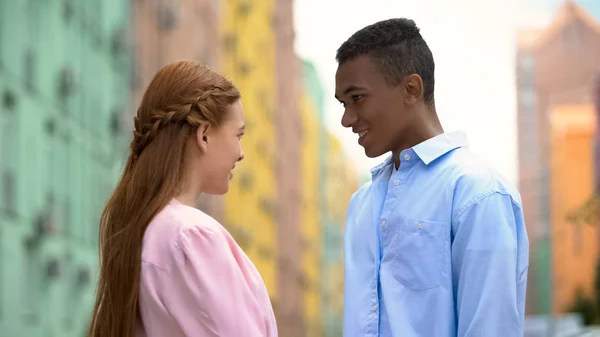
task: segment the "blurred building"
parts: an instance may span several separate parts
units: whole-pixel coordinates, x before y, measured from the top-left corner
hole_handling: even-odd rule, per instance
[[[594,105],[596,113],[596,124],[595,143],[594,147],[595,155],[594,159],[595,171],[594,179],[595,185],[595,195],[599,206],[600,206],[600,141],[600,69],[597,73],[593,91],[594,91]],[[600,207],[599,207],[598,212],[596,216],[600,216]]]
[[[343,267],[343,234],[348,204],[351,197],[358,187],[358,177],[352,165],[343,151],[340,141],[328,130],[325,124],[323,88],[316,69],[312,63],[304,60],[304,89],[302,94],[303,148],[302,180],[303,202],[302,230],[304,242],[305,298],[305,316],[306,336],[341,336],[343,328]]]
[[[326,336],[341,336],[343,329],[343,305],[344,287],[343,278],[344,274],[343,249],[343,235],[347,209],[351,196],[358,188],[356,174],[344,153],[339,139],[329,133],[326,139],[327,144],[324,148],[326,152],[326,165],[322,183],[325,188],[325,200],[322,211],[323,241],[323,263],[322,290],[323,316]]]
[[[220,2],[220,47],[219,70],[231,79],[241,91],[245,110],[246,135],[241,142],[247,159],[236,166],[234,182],[224,200],[223,222],[260,271],[276,308],[280,298],[278,261],[279,257],[277,236],[278,226],[277,218],[278,210],[277,185],[275,165],[276,157],[276,141],[274,117],[276,105],[275,50],[276,46],[275,35],[271,22],[275,3],[271,0]],[[275,314],[280,315],[279,309]]]
[[[546,297],[537,295],[540,291],[547,294],[549,285],[541,281],[550,279],[549,263],[549,250],[544,247],[549,237],[549,212],[546,207],[544,219],[541,208],[543,200],[542,193],[544,181],[541,175],[539,153],[538,119],[536,105],[536,92],[534,70],[533,44],[540,31],[519,31],[518,40],[516,66],[518,114],[517,118],[518,132],[519,182],[519,186],[524,206],[524,215],[530,242],[530,249],[531,253],[526,308],[528,313],[534,312],[534,307],[548,308],[549,304],[544,302]]]
[[[133,125],[132,120],[146,87],[156,72],[169,63],[180,60],[193,59],[200,61],[212,68],[217,70],[219,63],[219,25],[220,19],[219,6],[214,6],[214,1],[208,0],[183,0],[179,1],[131,1],[131,18],[133,22],[134,34],[129,48],[132,67],[131,85],[133,106],[128,115],[128,125]],[[203,196],[199,203],[199,207],[217,219],[222,221],[223,211],[222,198],[210,196]]]
[[[588,298],[594,298],[595,294],[594,287],[595,273],[598,255],[597,227],[572,218],[572,213],[592,195],[594,188],[594,136],[596,129],[596,113],[592,104],[584,105],[555,105],[550,109],[551,165],[551,209],[552,239],[553,299],[552,307],[554,313],[566,313],[571,309],[578,291]]]
[[[305,280],[300,259],[303,240],[300,234],[300,220],[302,195],[301,172],[301,152],[304,140],[301,124],[300,104],[303,79],[303,68],[296,55],[294,47],[295,37],[294,26],[293,1],[274,1],[275,5],[270,26],[274,31],[276,44],[275,54],[276,108],[274,113],[276,150],[275,166],[277,181],[278,210],[277,217],[277,241],[279,249],[279,268],[278,287],[279,291],[278,318],[279,334],[283,336],[305,336],[303,309]]]
[[[568,1],[561,7],[553,21],[548,27],[538,32],[520,32],[517,63],[519,159],[520,189],[523,198],[525,217],[531,242],[530,277],[528,293],[527,313],[547,313],[552,308],[556,308],[553,293],[560,292],[562,275],[558,275],[553,263],[556,250],[562,237],[553,237],[555,225],[560,227],[563,222],[554,217],[557,213],[553,210],[557,191],[551,189],[553,185],[552,178],[562,173],[552,162],[554,148],[552,142],[551,111],[558,105],[587,105],[593,102],[593,90],[594,76],[600,66],[600,27],[594,18],[573,2]]]
[[[93,304],[98,257],[97,242],[99,217],[117,178],[127,146],[123,140],[122,113],[129,108],[129,60],[126,47],[129,30],[129,4],[119,0],[96,1],[0,1],[0,306],[0,335],[5,336],[82,336],[86,333],[90,310]]]
[[[323,253],[324,249],[321,216],[321,212],[323,200],[321,188],[322,180],[320,173],[320,137],[323,133],[323,126],[321,122],[321,116],[323,112],[323,90],[314,67],[310,62],[303,61],[303,88],[301,100],[302,132],[305,140],[302,149],[301,183],[302,187],[301,236],[303,240],[302,249],[302,265],[304,276],[304,321],[306,336],[324,337],[324,330],[321,300],[322,296]]]

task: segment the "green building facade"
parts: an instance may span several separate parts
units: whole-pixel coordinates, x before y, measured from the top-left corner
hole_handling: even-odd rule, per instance
[[[123,165],[129,132],[125,130],[122,116],[130,107],[130,60],[127,47],[130,25],[129,1],[120,0],[0,0],[0,335],[4,337],[68,336],[84,336],[93,303],[98,270],[97,230],[100,213]]]
[[[314,64],[307,60],[303,60],[303,75],[304,89],[317,105],[319,128],[318,139],[319,148],[318,159],[319,166],[318,173],[319,185],[318,198],[320,207],[319,216],[322,238],[322,249],[323,254],[321,262],[321,311],[323,322],[324,336],[328,337],[341,336],[343,331],[343,313],[340,309],[343,303],[336,303],[340,298],[331,292],[330,285],[339,277],[340,267],[343,263],[343,240],[341,228],[344,224],[342,219],[337,219],[328,207],[328,194],[331,193],[330,182],[331,177],[328,173],[328,167],[331,163],[330,137],[326,125],[324,88]]]

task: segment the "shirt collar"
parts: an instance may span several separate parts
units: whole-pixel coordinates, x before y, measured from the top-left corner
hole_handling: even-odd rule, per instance
[[[404,150],[401,154],[407,151],[414,152],[421,160],[426,165],[428,165],[445,154],[455,149],[463,147],[468,147],[468,141],[466,135],[462,132],[451,132],[449,133],[444,133],[429,139],[416,145],[410,149]],[[383,162],[376,166],[371,171],[373,174],[392,163],[392,156],[390,155]]]
[[[444,133],[429,139],[413,147],[414,152],[418,155],[425,165],[428,165],[445,154],[455,149],[463,147],[468,147],[468,143],[466,135],[462,132],[452,132],[450,133]]]

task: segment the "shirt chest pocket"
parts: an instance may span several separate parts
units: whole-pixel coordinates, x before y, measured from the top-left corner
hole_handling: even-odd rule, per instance
[[[386,254],[391,267],[391,273],[395,279],[406,287],[414,291],[419,291],[437,287],[440,283],[444,254],[446,249],[449,229],[449,223],[406,218],[401,221],[390,241]]]

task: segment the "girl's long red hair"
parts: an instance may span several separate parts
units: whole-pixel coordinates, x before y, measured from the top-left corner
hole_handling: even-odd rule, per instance
[[[227,111],[227,107],[240,99],[240,93],[232,83],[219,74],[194,61],[181,61],[166,66],[157,73],[146,90],[134,121],[134,134],[130,146],[130,154],[123,173],[114,192],[108,201],[101,216],[99,227],[100,259],[100,274],[95,305],[88,333],[89,337],[134,337],[137,323],[142,244],[145,230],[152,219],[181,189],[184,164],[185,147],[188,139],[198,127],[201,121],[207,121],[209,125],[218,126]]]

